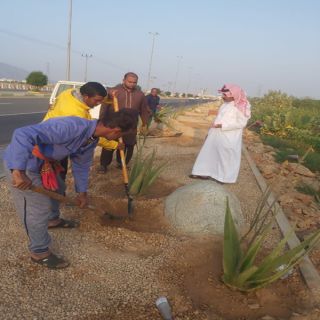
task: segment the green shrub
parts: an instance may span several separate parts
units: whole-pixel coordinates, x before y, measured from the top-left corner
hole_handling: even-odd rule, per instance
[[[296,188],[296,190],[302,193],[313,196],[316,202],[319,203],[320,203],[320,189],[317,190],[312,186],[308,184],[301,182]]]
[[[312,146],[316,151],[320,152],[320,100],[304,99],[299,99],[291,97],[279,91],[271,91],[262,98],[255,98],[251,100],[252,106],[252,121],[261,120],[263,125],[258,132],[263,135],[267,135],[280,137],[280,138],[293,140],[296,145],[298,144]]]
[[[305,153],[307,149],[310,144],[305,143],[305,142],[292,139],[283,139],[276,136],[260,136],[263,143],[271,146],[279,150],[276,150],[275,160],[280,163],[288,159],[288,155],[296,154],[302,157]],[[303,164],[305,166],[309,169],[314,172],[319,171],[320,173],[320,153],[318,148],[314,148],[314,152],[309,152],[305,158]],[[309,138],[312,139],[312,137]]]

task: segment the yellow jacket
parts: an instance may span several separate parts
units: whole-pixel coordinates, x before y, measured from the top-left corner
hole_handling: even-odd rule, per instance
[[[75,89],[68,89],[59,94],[55,102],[49,109],[43,120],[47,120],[51,118],[69,116],[76,116],[87,119],[91,120],[92,118],[89,112],[90,108],[84,103],[73,96],[72,91]],[[98,145],[106,149],[113,150],[117,148],[119,142],[100,137]]]
[[[90,108],[83,102],[79,100],[71,94],[74,89],[68,89],[60,93],[53,105],[49,109],[43,120],[47,120],[51,118],[67,116],[76,116],[87,119],[92,119],[89,112]]]

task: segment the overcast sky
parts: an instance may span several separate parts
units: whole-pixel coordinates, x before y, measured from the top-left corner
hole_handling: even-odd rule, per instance
[[[240,84],[252,96],[259,96],[270,90],[279,90],[298,97],[308,96],[320,99],[320,1],[316,0],[166,0],[157,1],[137,0],[110,1],[106,0],[73,0],[72,33],[71,80],[84,81],[85,61],[81,54],[93,55],[88,60],[88,80],[97,81],[110,85],[118,84],[126,71],[135,71],[139,76],[139,84],[145,88],[147,83],[153,36],[148,32],[158,32],[155,42],[151,75],[152,85],[165,90],[176,88],[180,92],[188,91],[195,93],[204,88],[213,95],[225,82]],[[0,15],[0,62],[10,64],[30,71],[40,70],[48,74],[51,81],[66,79],[68,25],[69,17],[69,0],[2,0]]]

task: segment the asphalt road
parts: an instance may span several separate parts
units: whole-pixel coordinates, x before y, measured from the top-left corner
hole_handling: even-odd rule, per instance
[[[48,108],[48,98],[19,97],[12,97],[8,98],[0,98],[0,179],[3,175],[3,166],[2,161],[3,153],[5,145],[9,143],[13,132],[16,128],[40,122],[43,118]]]
[[[48,108],[48,98],[0,98],[0,145],[6,145],[10,140],[13,132],[16,128],[36,123],[41,121]]]

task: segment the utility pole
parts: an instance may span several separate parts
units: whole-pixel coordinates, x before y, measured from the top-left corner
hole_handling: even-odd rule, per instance
[[[71,35],[72,17],[72,0],[69,0],[69,22],[68,35],[67,52],[67,69],[66,76],[67,80],[70,80],[70,74],[71,56]]]
[[[178,61],[177,62],[177,68],[175,78],[173,89],[173,93],[175,94],[176,93],[177,85],[178,76],[180,67],[181,59],[182,61],[183,56],[177,56]]]
[[[87,82],[87,69],[88,59],[92,57],[92,54],[82,54],[81,56],[85,58],[85,71],[84,82]]]
[[[189,90],[191,81],[191,76],[193,68],[191,67],[189,67],[188,70],[189,71],[188,76],[188,81],[186,91],[187,96],[189,94]]]
[[[152,43],[150,59],[149,66],[148,74],[147,87],[147,92],[150,88],[151,72],[153,56],[154,49],[155,37],[160,34],[157,32],[151,33],[153,32],[149,32],[150,35],[152,35]]]

